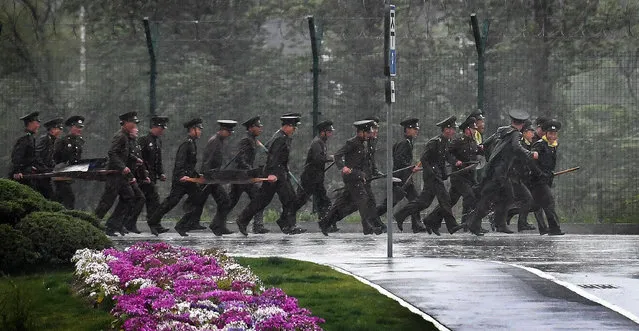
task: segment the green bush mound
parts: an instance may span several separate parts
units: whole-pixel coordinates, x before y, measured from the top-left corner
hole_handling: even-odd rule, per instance
[[[60,211],[60,213],[85,221],[102,230],[104,230],[104,226],[102,225],[101,224],[100,219],[99,219],[93,214],[85,211],[77,210],[69,210],[65,209],[65,210]]]
[[[53,212],[65,209],[61,204],[47,200],[39,193],[33,190],[29,187],[8,179],[0,179],[0,224],[9,224],[14,225],[18,223],[23,217],[32,212],[39,211],[48,211]]]
[[[16,228],[29,238],[33,244],[35,252],[39,254],[44,263],[69,263],[71,258],[76,250],[84,248],[101,249],[111,247],[111,242],[102,231],[87,222],[59,212],[35,212],[28,215],[17,224]]]
[[[25,236],[19,231],[6,224],[0,224],[0,273],[6,273],[18,270],[26,265],[33,264],[38,260],[39,256],[35,251],[31,240]]]

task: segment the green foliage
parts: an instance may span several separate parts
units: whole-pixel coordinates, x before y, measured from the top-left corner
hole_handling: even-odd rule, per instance
[[[17,225],[17,229],[32,241],[36,252],[39,253],[43,261],[49,263],[70,263],[70,259],[77,249],[88,248],[99,250],[111,246],[111,242],[102,231],[85,221],[61,213],[51,212],[36,212],[30,214],[26,217]]]
[[[100,229],[104,229],[104,227],[101,223],[100,219],[97,218],[94,214],[79,210],[64,210],[60,213],[79,219],[83,220],[91,224],[97,228]]]
[[[36,211],[59,211],[65,209],[61,204],[47,200],[40,194],[29,187],[21,184],[12,180],[4,179],[0,179],[0,223],[15,225],[21,218],[30,213]]]
[[[31,240],[23,235],[20,231],[14,229],[10,226],[6,224],[0,224],[0,274],[5,273],[10,273],[24,267],[37,261],[39,255],[34,252],[34,248]]]
[[[263,214],[263,221],[266,223],[274,223],[279,217],[279,213],[273,209],[266,209]]]
[[[235,258],[243,265],[250,266],[251,270],[260,278],[267,287],[273,286],[281,288],[289,295],[297,298],[300,305],[311,310],[312,314],[327,320],[322,326],[325,330],[437,330],[434,326],[419,316],[412,313],[395,301],[381,294],[374,289],[358,281],[352,277],[340,273],[328,267],[308,262],[288,259],[272,258]]]

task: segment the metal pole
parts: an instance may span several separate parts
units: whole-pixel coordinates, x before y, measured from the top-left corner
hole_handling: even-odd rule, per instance
[[[392,106],[395,101],[395,86],[394,78],[397,72],[396,66],[397,62],[395,31],[396,22],[395,21],[395,5],[389,4],[385,10],[384,29],[385,34],[384,43],[384,73],[387,77],[386,92],[386,101],[388,105],[386,117],[388,132],[387,137],[386,166],[387,176],[386,180],[387,218],[387,257],[393,257],[393,228],[392,224],[393,216],[393,181],[392,140],[393,136],[392,129]]]
[[[313,137],[319,134],[317,127],[319,120],[319,51],[319,47],[317,37],[315,21],[313,16],[307,16],[309,29],[312,53],[312,59],[313,63],[312,67],[313,83],[313,98],[312,121],[312,127]],[[318,202],[314,194],[313,196],[312,210],[314,214],[318,212]]]
[[[156,58],[154,50],[153,42],[150,29],[148,17],[144,17],[143,21],[147,47],[150,58],[150,75],[149,98],[149,107],[150,115],[152,116],[156,115],[157,98],[156,97],[156,83],[157,73]]]
[[[470,21],[474,36],[478,60],[477,66],[478,76],[477,104],[477,108],[483,111],[484,109],[485,83],[485,59],[484,55],[485,51],[485,46],[487,38],[489,27],[489,21],[484,19],[483,26],[483,34],[479,29],[477,18],[475,13],[470,15]]]
[[[392,122],[392,103],[388,103],[386,118],[387,124],[387,132],[388,132],[386,144],[387,151],[386,152],[386,162],[387,176],[386,180],[387,218],[387,257],[393,257],[393,227],[392,223],[393,217],[393,181],[392,166],[393,168],[392,159]],[[389,76],[389,83],[393,82]]]

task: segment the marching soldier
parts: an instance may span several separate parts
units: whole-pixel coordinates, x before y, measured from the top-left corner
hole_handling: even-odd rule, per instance
[[[157,210],[160,204],[160,200],[156,184],[158,180],[164,182],[167,178],[164,171],[162,160],[162,142],[161,137],[164,133],[167,127],[169,120],[167,116],[153,116],[151,119],[151,127],[148,134],[139,138],[138,143],[141,149],[141,157],[145,164],[150,182],[149,183],[141,182],[139,186],[145,197],[147,223],[149,227],[159,229],[161,224],[156,224],[150,223],[150,218],[153,212]]]
[[[127,234],[123,226],[127,216],[132,212],[139,201],[144,199],[138,188],[137,192],[131,184],[135,182],[135,178],[130,167],[128,165],[133,154],[135,146],[135,138],[131,136],[137,129],[137,123],[139,123],[137,116],[137,112],[129,112],[119,116],[121,128],[114,136],[108,154],[107,170],[118,170],[121,173],[111,174],[107,175],[105,190],[95,211],[97,218],[103,218],[115,201],[119,195],[119,200],[113,212],[106,222],[106,234],[110,236],[117,236],[116,231],[123,235]]]
[[[449,147],[449,150],[455,160],[455,165],[452,167],[454,171],[458,171],[473,164],[477,160],[477,156],[480,152],[475,139],[475,132],[476,122],[475,118],[471,116],[466,119],[459,127],[462,132],[461,136],[453,140]],[[463,197],[463,203],[462,222],[464,224],[469,214],[475,207],[477,199],[473,188],[476,184],[474,169],[470,169],[450,176],[450,185],[449,194],[452,207]],[[440,235],[439,229],[444,218],[445,214],[441,206],[437,206],[424,220],[427,228],[437,235]],[[453,232],[453,228],[448,227],[448,232]]]
[[[333,160],[333,156],[327,154],[327,141],[332,135],[334,130],[332,121],[323,121],[317,125],[318,132],[318,136],[314,138],[308,151],[305,165],[301,177],[301,186],[297,192],[297,204],[294,210],[296,212],[303,207],[306,203],[310,196],[314,196],[317,202],[318,212],[320,219],[326,214],[331,203],[329,199],[324,185],[325,173],[325,164]]]
[[[446,162],[457,167],[461,167],[463,163],[459,160],[455,160],[449,151],[450,139],[454,137],[456,129],[456,117],[452,116],[436,124],[441,128],[441,135],[430,139],[427,143],[424,151],[420,159],[423,169],[423,189],[419,196],[395,213],[395,219],[398,224],[402,223],[407,216],[417,213],[424,209],[428,208],[436,196],[448,229],[455,229],[458,225],[452,213],[451,200],[449,195],[444,186],[444,182],[448,176],[446,173]],[[455,231],[449,230],[452,234]]]
[[[21,136],[16,142],[12,150],[11,159],[12,164],[9,177],[21,183],[36,189],[35,181],[23,178],[23,175],[34,174],[37,170],[36,146],[35,139],[35,135],[40,125],[40,121],[38,118],[39,112],[34,112],[18,118],[24,122],[24,127],[25,135]]]
[[[151,182],[148,171],[142,157],[142,149],[138,142],[138,129],[134,128],[130,134],[130,143],[133,147],[132,152],[127,161],[127,167],[129,167],[134,176],[134,181],[130,182],[131,187],[135,194],[135,201],[130,208],[129,212],[125,216],[123,223],[126,230],[137,234],[142,233],[137,227],[137,220],[143,209],[145,204],[145,199],[144,194],[140,188],[140,184],[150,184]]]
[[[56,141],[54,148],[54,155],[55,163],[64,163],[68,165],[72,165],[77,163],[82,159],[83,146],[85,142],[82,136],[85,118],[82,116],[75,115],[68,118],[65,122],[65,126],[69,127],[69,132],[65,137]],[[54,180],[56,192],[56,196],[59,202],[63,204],[68,209],[74,209],[75,203],[75,197],[72,188],[72,179],[64,179],[62,180]]]
[[[324,235],[328,235],[329,228],[345,216],[353,212],[355,208],[359,211],[364,234],[383,234],[383,230],[379,225],[374,198],[369,179],[371,161],[370,154],[371,150],[367,143],[372,134],[373,120],[362,120],[353,123],[357,131],[355,136],[347,140],[344,146],[337,151],[334,156],[336,164],[341,171],[345,188],[337,198],[324,218],[320,220],[319,227]]]
[[[515,159],[537,158],[539,153],[529,151],[522,147],[520,143],[522,134],[521,130],[525,122],[529,117],[528,112],[517,110],[511,110],[509,114],[511,119],[511,125],[498,128],[497,132],[484,141],[484,145],[491,151],[485,171],[486,175],[483,181],[479,200],[476,207],[469,220],[468,230],[478,236],[482,236],[481,221],[488,212],[491,202],[495,203],[495,224],[497,232],[512,233],[506,224],[507,208],[512,204],[514,197],[513,189],[508,177],[509,172]]]
[[[477,145],[481,145],[483,142],[483,134],[485,130],[485,118],[481,109],[476,109],[478,110],[473,111],[469,116],[470,119],[471,117],[475,119],[475,128],[473,136],[477,144]],[[467,120],[468,122],[468,117]]]
[[[36,146],[36,155],[37,161],[40,172],[52,172],[56,164],[54,157],[54,146],[64,128],[62,124],[64,118],[55,118],[44,123],[47,132],[38,139]],[[51,178],[43,178],[35,180],[39,192],[47,199],[54,199],[55,197]]]
[[[367,144],[369,149],[369,170],[368,177],[375,177],[385,175],[377,168],[376,157],[376,151],[377,141],[379,129],[380,118],[376,116],[372,116],[364,119],[365,120],[371,120],[373,121]]]
[[[242,123],[247,129],[247,135],[239,141],[238,152],[233,161],[236,169],[247,170],[253,169],[256,154],[257,138],[263,132],[263,126],[260,120],[260,116],[256,116]],[[243,193],[247,194],[251,200],[257,198],[259,190],[259,185],[253,183],[249,184],[232,184],[229,196],[229,210],[233,210]],[[263,226],[263,211],[259,211],[253,218],[253,233],[258,234],[262,234],[271,232]]]
[[[192,220],[199,220],[208,197],[210,194],[214,199],[217,206],[217,211],[209,226],[212,232],[217,236],[234,233],[226,227],[226,220],[230,210],[230,199],[224,187],[220,184],[206,184],[203,189],[198,200],[194,202],[195,213]],[[227,138],[232,135],[237,122],[233,120],[218,120],[217,122],[220,127],[216,134],[209,139],[203,153],[203,161],[201,165],[200,173],[205,174],[205,173],[221,169],[223,164],[223,154],[227,142]]]
[[[247,228],[249,222],[256,214],[264,209],[270,202],[275,194],[277,193],[282,204],[282,212],[277,222],[283,233],[292,235],[306,232],[306,230],[296,226],[296,216],[294,212],[295,202],[295,192],[289,180],[289,170],[288,166],[289,156],[291,149],[292,136],[296,130],[300,120],[300,114],[296,113],[286,114],[280,118],[282,125],[267,145],[268,151],[268,156],[264,171],[265,174],[277,176],[276,182],[264,182],[260,188],[258,198],[251,200],[248,206],[244,208],[236,221],[241,233],[246,236],[248,235]]]
[[[544,116],[541,116],[537,117],[534,124],[535,124],[535,134],[533,138],[533,143],[536,142],[542,138],[546,133],[544,130],[544,124],[549,121],[549,118],[548,118]]]
[[[539,154],[535,163],[540,171],[539,175],[533,179],[533,194],[535,201],[543,210],[546,216],[548,224],[548,235],[563,235],[559,223],[559,218],[555,209],[555,201],[551,189],[553,182],[553,172],[555,168],[557,160],[558,132],[561,127],[561,123],[555,119],[546,121],[542,126],[545,134],[542,138],[533,144],[532,151]]]
[[[393,171],[411,166],[413,163],[413,149],[414,145],[413,141],[419,132],[419,120],[416,118],[409,118],[400,123],[404,129],[404,139],[394,144],[393,149]],[[410,168],[393,175],[403,180],[399,183],[393,183],[393,207],[404,198],[406,198],[410,201],[414,200],[418,195],[412,178],[412,174],[420,170],[417,166],[411,169]],[[419,213],[411,214],[412,228],[413,233],[425,232],[426,228],[422,224],[420,218]],[[385,214],[387,210],[387,205],[388,201],[384,200],[383,204],[377,206],[377,215],[381,216]],[[397,225],[400,230],[403,231],[403,224],[398,222]]]
[[[180,144],[176,155],[171,190],[168,196],[160,205],[150,217],[148,223],[152,225],[151,230],[152,234],[157,235],[169,231],[160,225],[162,217],[176,206],[180,201],[184,195],[188,195],[190,199],[195,200],[200,191],[196,183],[187,182],[188,177],[200,177],[200,174],[196,171],[197,155],[197,147],[196,140],[200,138],[203,127],[201,118],[195,118],[185,123],[184,127],[188,130],[188,134],[185,140]],[[182,236],[188,236],[186,226],[193,216],[195,208],[191,205],[187,211],[176,225],[175,230]]]

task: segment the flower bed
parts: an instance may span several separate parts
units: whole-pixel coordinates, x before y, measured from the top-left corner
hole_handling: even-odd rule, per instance
[[[239,265],[231,258],[217,251],[200,251],[172,246],[165,243],[140,243],[121,251],[110,249],[98,251],[88,249],[78,250],[72,260],[76,265],[76,276],[82,285],[81,293],[90,297],[98,304],[110,297],[115,303],[112,313],[116,318],[114,328],[126,330],[321,330],[319,325],[323,320],[310,314],[309,310],[299,307],[295,298],[288,296],[279,288],[264,289],[259,279],[247,268]]]

